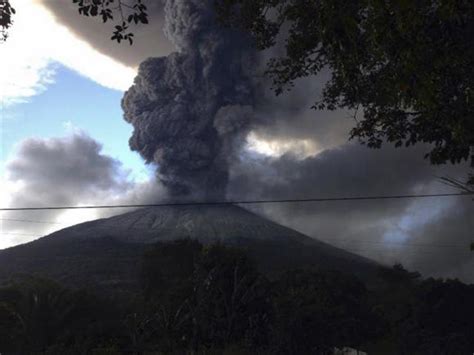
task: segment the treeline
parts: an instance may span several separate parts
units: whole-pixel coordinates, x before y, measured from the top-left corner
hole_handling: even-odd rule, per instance
[[[68,289],[52,281],[26,276],[16,278],[0,288],[0,354],[282,354],[332,354],[335,348],[349,347],[377,354],[472,354],[474,350],[474,287],[455,280],[421,280],[418,274],[408,272],[399,265],[390,270],[381,270],[379,284],[368,289],[358,278],[343,273],[300,269],[285,272],[270,280],[258,271],[256,264],[241,250],[220,245],[203,246],[198,241],[183,240],[175,242],[155,245],[143,256],[140,275],[141,291],[115,297],[96,295],[91,291]]]

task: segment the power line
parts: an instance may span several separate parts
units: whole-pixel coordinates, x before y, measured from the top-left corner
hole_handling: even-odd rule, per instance
[[[388,241],[387,242],[383,241],[372,241],[352,240],[348,240],[335,239],[326,241],[328,243],[338,243],[342,245],[345,244],[372,244],[379,245],[398,246],[415,247],[419,247],[423,248],[426,247],[449,248],[469,248],[469,242],[465,245],[456,244],[441,244],[419,243],[392,242]]]
[[[53,224],[57,225],[66,224],[64,223],[53,222],[45,221],[41,221],[22,219],[14,219],[2,218],[0,221],[7,221],[22,222],[29,223],[46,224]]]
[[[382,253],[391,254],[396,253],[396,251],[389,249],[380,247],[378,248],[362,249],[352,248],[348,248],[337,246],[339,248],[351,252],[355,253],[370,254],[374,252],[378,252]],[[441,255],[437,251],[433,250],[418,250],[408,249],[404,250],[402,254],[393,255],[399,257],[406,253],[411,253],[423,255],[437,256]],[[472,250],[471,252],[467,247],[465,251],[450,251],[449,254],[444,255],[453,256],[472,256]]]
[[[87,206],[57,206],[35,207],[0,208],[0,211],[24,211],[47,210],[68,210],[91,209],[104,209],[127,208],[163,207],[182,206],[221,206],[243,204],[260,204],[283,203],[297,203],[320,202],[353,201],[376,200],[426,198],[439,197],[470,196],[474,195],[474,192],[466,192],[464,193],[422,194],[402,195],[368,196],[343,197],[321,198],[295,199],[267,200],[249,200],[202,202],[178,202],[170,203],[148,204],[107,205],[99,205],[95,206],[91,205]]]
[[[2,234],[6,235],[10,235],[27,236],[37,236],[40,234],[34,234],[22,233],[18,233],[4,232],[0,232]]]

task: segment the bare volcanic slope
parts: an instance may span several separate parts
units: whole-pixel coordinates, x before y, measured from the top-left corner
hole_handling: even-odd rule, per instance
[[[73,286],[112,286],[121,287],[136,283],[140,258],[148,246],[153,243],[187,238],[197,239],[204,244],[216,242],[245,248],[266,273],[294,267],[309,266],[324,269],[334,269],[355,274],[363,278],[373,277],[380,266],[374,262],[304,235],[296,231],[280,225],[237,206],[228,206],[181,206],[145,208],[109,218],[96,220],[80,224],[58,231],[33,242],[0,251],[0,280],[5,279],[16,273],[33,273],[52,278]]]

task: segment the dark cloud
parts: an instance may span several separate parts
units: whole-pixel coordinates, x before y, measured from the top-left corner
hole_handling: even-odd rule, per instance
[[[346,110],[324,111],[312,109],[313,105],[320,99],[325,82],[329,79],[329,74],[326,70],[317,77],[304,78],[296,81],[291,91],[286,91],[277,97],[271,87],[271,83],[268,78],[260,85],[265,88],[262,96],[258,98],[256,109],[259,119],[254,128],[260,137],[272,140],[277,139],[311,139],[319,146],[326,149],[335,147],[345,143],[349,140],[350,129],[355,125],[354,113]]]
[[[78,195],[83,196],[92,196],[101,191],[108,191],[123,187],[124,179],[120,173],[120,163],[107,156],[100,154],[101,146],[85,134],[76,134],[71,137],[48,139],[38,139],[32,138],[24,140],[20,144],[15,158],[8,163],[6,167],[10,179],[23,184],[23,194],[16,197],[15,206],[27,206],[44,205],[45,201],[54,205],[66,205],[72,203]]]
[[[342,110],[329,111],[316,110],[312,108],[318,100],[322,99],[322,93],[326,83],[330,80],[331,74],[329,68],[323,68],[317,76],[306,77],[295,80],[289,90],[284,90],[277,97],[273,88],[272,78],[265,74],[268,61],[274,58],[286,58],[286,39],[289,28],[284,25],[275,46],[258,53],[259,65],[254,66],[261,90],[256,100],[256,111],[258,119],[254,124],[253,130],[262,138],[270,140],[313,140],[315,144],[322,149],[333,148],[347,142],[349,138],[349,133],[354,124],[354,111]]]
[[[157,165],[160,179],[174,196],[193,196],[197,198],[218,199],[224,196],[228,178],[228,165],[233,153],[242,143],[249,128],[255,94],[250,69],[256,55],[245,37],[231,30],[217,27],[211,0],[168,0],[165,7],[166,32],[179,51],[162,58],[150,58],[141,64],[133,86],[125,93],[122,103],[125,119],[133,125],[134,131],[130,141],[131,149],[139,152],[146,161]]]
[[[255,211],[309,235],[390,265],[398,262],[429,275],[460,277],[467,281],[474,282],[474,270],[466,267],[472,263],[467,241],[472,230],[468,223],[473,215],[474,202],[461,198],[433,198],[424,200],[395,200],[278,204],[253,207]],[[432,166],[421,158],[428,148],[421,146],[409,149],[398,149],[387,147],[380,150],[371,150],[353,142],[323,152],[317,156],[301,159],[289,154],[276,158],[269,158],[243,155],[239,163],[232,167],[229,188],[230,199],[285,199],[319,197],[388,195],[445,192],[456,192],[439,182],[438,176],[463,177],[466,171],[466,166]],[[462,240],[465,249],[433,247],[428,245],[456,244]]]
[[[131,30],[135,34],[133,47],[126,43],[120,44],[110,39],[115,25],[120,23],[119,18],[112,23],[103,24],[100,17],[95,18],[80,16],[78,13],[78,7],[70,1],[44,0],[39,1],[52,12],[58,21],[66,26],[79,37],[90,43],[95,48],[102,53],[111,57],[129,66],[136,67],[144,60],[149,57],[154,56],[165,55],[174,50],[174,46],[170,42],[165,35],[163,31],[164,19],[163,6],[162,1],[147,1],[148,12],[150,17],[149,24],[136,26]]]
[[[130,182],[127,177],[127,173],[118,161],[101,153],[102,146],[84,133],[77,133],[70,136],[59,138],[42,139],[30,138],[21,142],[15,154],[5,165],[5,183],[10,184],[9,207],[67,206],[103,204],[105,200],[108,204],[133,203],[152,203],[164,196],[163,188],[155,182],[138,184]],[[76,211],[72,212],[53,210],[52,211],[4,212],[1,217],[8,220],[2,222],[2,232],[11,240],[11,244],[16,244],[33,239],[53,230],[88,219],[94,219],[111,213],[107,210],[95,211]],[[17,221],[7,221],[11,219],[44,221],[49,223],[32,223]],[[113,211],[113,213],[120,213],[124,211]]]
[[[435,178],[439,172],[438,168],[429,165],[427,161],[422,158],[424,153],[428,148],[421,146],[409,149],[404,148],[396,149],[387,146],[379,150],[369,149],[362,145],[353,142],[344,144],[332,149],[328,149],[314,156],[303,159],[299,159],[290,153],[277,158],[259,157],[253,158],[247,154],[242,155],[240,162],[233,166],[231,190],[236,188],[240,194],[247,190],[251,193],[253,183],[259,181],[259,195],[265,197],[273,197],[277,195],[281,198],[288,194],[301,199],[310,191],[317,195],[331,196],[340,195],[389,194],[408,193],[415,189],[418,183]]]

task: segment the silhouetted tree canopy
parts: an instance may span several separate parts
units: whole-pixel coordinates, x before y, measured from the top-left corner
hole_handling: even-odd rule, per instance
[[[71,0],[73,4],[77,5],[79,15],[90,17],[100,17],[103,22],[113,21],[116,25],[112,34],[111,39],[119,43],[123,40],[127,40],[131,46],[134,35],[130,30],[130,26],[140,24],[148,24],[148,17],[147,8],[143,0]],[[8,36],[8,30],[13,23],[13,17],[15,10],[11,5],[9,0],[0,0],[0,42],[6,40]],[[64,6],[59,3],[54,6]]]
[[[218,245],[204,245],[188,239],[154,245],[143,255],[140,277],[142,288],[125,294],[103,293],[94,295],[95,289],[86,290],[68,289],[55,282],[35,277],[22,276],[0,286],[0,353],[9,354],[188,354],[333,354],[335,348],[350,347],[376,354],[471,354],[474,350],[474,287],[455,280],[421,279],[419,274],[405,270],[400,264],[391,269],[382,269],[378,283],[368,288],[356,277],[338,272],[299,269],[284,271],[270,280],[260,272],[244,250]]]
[[[432,163],[459,162],[470,159],[474,166],[474,55],[474,2],[467,0],[384,1],[362,0],[353,1],[317,0],[222,0],[220,8],[221,17],[228,24],[250,32],[259,48],[268,50],[284,40],[285,46],[284,53],[269,60],[266,74],[272,78],[276,95],[291,89],[297,79],[317,75],[326,69],[332,74],[325,87],[321,98],[315,98],[315,108],[332,110],[342,108],[354,110],[357,122],[351,133],[351,138],[357,138],[370,147],[379,148],[386,139],[398,146],[415,144],[419,142],[430,143],[432,148],[427,155]]]
[[[8,0],[1,0],[0,3],[0,42],[5,41],[8,37],[8,30],[11,26],[13,22],[12,18],[15,13],[15,10],[11,5]]]
[[[7,354],[53,354],[66,353],[61,350],[74,350],[73,354],[84,353],[108,343],[115,336],[120,337],[120,316],[112,304],[94,296],[89,292],[69,290],[52,281],[33,277],[20,277],[0,289],[0,352]]]
[[[230,344],[239,344],[245,341],[247,345],[259,346],[268,339],[267,319],[270,309],[268,284],[247,256],[240,250],[219,245],[203,246],[198,242],[187,239],[169,243],[158,243],[144,255],[141,276],[147,311],[136,324],[141,328],[145,324],[153,330],[144,338],[143,343],[150,343],[156,335],[164,336],[167,341],[159,342],[160,350],[169,352],[184,348],[200,349],[210,347],[222,348]]]
[[[392,339],[394,348],[398,354],[471,354],[474,348],[474,285],[466,285],[457,280],[430,279],[422,280],[418,273],[406,271],[401,265],[395,265],[394,269],[381,271],[381,279],[386,283],[377,289],[374,296],[380,313],[388,323],[388,332],[385,336],[386,339]]]
[[[128,40],[129,44],[133,44],[133,33],[128,30],[131,24],[148,24],[148,19],[147,8],[143,0],[72,0],[72,2],[78,6],[78,11],[80,15],[93,17],[100,16],[103,22],[112,21],[118,22],[112,35],[111,40],[115,40],[119,43],[123,40]]]
[[[293,354],[333,354],[334,348],[348,346],[358,349],[364,348],[368,343],[383,334],[383,323],[370,306],[368,292],[364,285],[354,277],[336,272],[318,272],[302,270],[296,270],[285,273],[276,283],[274,301],[275,306],[274,337],[274,344],[278,353]]]

